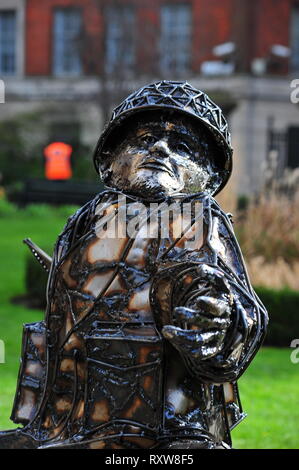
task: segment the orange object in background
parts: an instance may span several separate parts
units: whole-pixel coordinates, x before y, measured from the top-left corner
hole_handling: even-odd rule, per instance
[[[47,146],[44,150],[45,160],[46,158],[45,167],[45,173],[46,179],[53,180],[63,180],[70,179],[72,175],[72,171],[70,158],[73,150],[71,146],[62,142],[53,142]]]

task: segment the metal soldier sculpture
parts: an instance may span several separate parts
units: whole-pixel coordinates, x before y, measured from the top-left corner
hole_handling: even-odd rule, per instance
[[[99,140],[94,156],[95,166],[108,188],[71,217],[56,244],[50,270],[47,294],[48,304],[45,321],[25,326],[21,366],[12,419],[25,427],[0,433],[0,446],[16,448],[95,448],[99,449],[174,448],[226,448],[231,446],[230,430],[243,419],[236,381],[248,366],[262,342],[267,325],[267,313],[251,287],[230,219],[220,208],[213,198],[226,184],[232,170],[232,151],[227,123],[220,109],[206,95],[185,82],[162,81],[147,86],[132,94],[117,108]],[[190,204],[191,223],[178,237],[174,229],[183,221],[183,204]],[[163,212],[173,204],[180,209],[169,218],[167,236],[163,236]],[[144,235],[144,227],[150,218],[159,236]],[[133,236],[128,234],[127,227],[136,220],[136,215],[142,216]],[[190,233],[196,235],[200,230],[202,235],[197,244],[190,245]],[[51,261],[36,249],[36,255],[48,266]],[[111,227],[116,227],[121,236],[111,236]],[[162,209],[154,211],[152,202]]]

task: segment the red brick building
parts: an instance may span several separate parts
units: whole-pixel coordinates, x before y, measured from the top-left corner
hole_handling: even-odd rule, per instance
[[[290,101],[290,80],[299,77],[299,0],[150,0],[145,2],[131,0],[0,0],[0,77],[4,79],[6,87],[6,102],[1,119],[34,111],[41,116],[36,121],[36,133],[41,142],[51,138],[67,136],[71,128],[81,142],[92,147],[95,143],[109,108],[131,89],[154,79],[186,79],[211,94],[229,113],[235,150],[237,192],[247,192],[259,188],[263,182],[263,166],[269,149],[277,148],[281,166],[299,167],[299,158],[294,150],[299,139],[298,107]]]
[[[141,2],[137,0],[57,0],[27,0],[25,12],[25,76],[48,76],[53,74],[55,55],[55,36],[59,36],[58,15],[64,16],[71,23],[75,23],[77,14],[77,25],[73,26],[81,36],[82,43],[78,40],[77,46],[80,50],[82,65],[81,72],[88,75],[92,74],[103,66],[103,61],[107,55],[107,41],[111,40],[110,21],[116,20],[114,36],[126,33],[131,33],[128,48],[133,47],[135,71],[141,73],[150,72],[154,65],[149,62],[159,59],[163,70],[163,53],[172,53],[172,49],[176,49],[177,56],[185,56],[185,68],[191,75],[200,73],[203,62],[219,60],[213,51],[214,47],[232,41],[235,45],[235,50],[223,59],[233,61],[235,72],[255,73],[253,60],[264,59],[267,63],[264,70],[273,74],[284,74],[299,67],[299,58],[294,56],[299,50],[299,3],[293,0],[191,0],[187,1],[173,0],[166,2],[162,0],[152,0],[148,2]],[[275,45],[289,47],[293,51],[289,58],[275,56],[272,51]],[[166,45],[159,44],[164,39]],[[124,52],[128,52],[124,46]]]

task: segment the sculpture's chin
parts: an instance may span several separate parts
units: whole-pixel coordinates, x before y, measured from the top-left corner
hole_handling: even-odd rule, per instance
[[[144,176],[143,171],[141,174],[137,175],[131,179],[123,178],[111,178],[107,184],[121,191],[148,199],[159,199],[176,194],[184,190],[184,184],[171,177],[165,172],[159,172],[155,173],[147,172]]]
[[[165,198],[179,192],[179,191],[169,189],[162,186],[152,186],[149,184],[138,184],[134,185],[126,185],[117,188],[129,194],[135,195],[145,199],[160,199]]]
[[[158,171],[147,169],[141,169],[137,172],[129,174],[125,174],[108,172],[102,175],[105,184],[118,190],[147,199],[158,199],[165,198],[169,196],[174,196],[179,193],[189,194],[193,194],[201,192],[206,192],[210,194],[214,194],[219,186],[221,179],[217,173],[211,177],[210,173],[204,169],[199,170],[196,167],[193,172],[186,172],[177,177],[165,171]]]

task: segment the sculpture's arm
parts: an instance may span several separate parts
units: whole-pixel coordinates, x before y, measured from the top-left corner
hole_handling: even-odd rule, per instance
[[[206,265],[201,265],[199,269],[199,276],[206,281],[206,292],[190,293],[191,301],[182,307],[177,307],[174,312],[174,317],[178,326],[166,325],[162,331],[164,335],[180,353],[191,375],[203,381],[211,383],[221,383],[235,381],[242,374],[253,358],[262,342],[265,333],[267,321],[267,313],[254,294],[239,284],[220,269]]]

